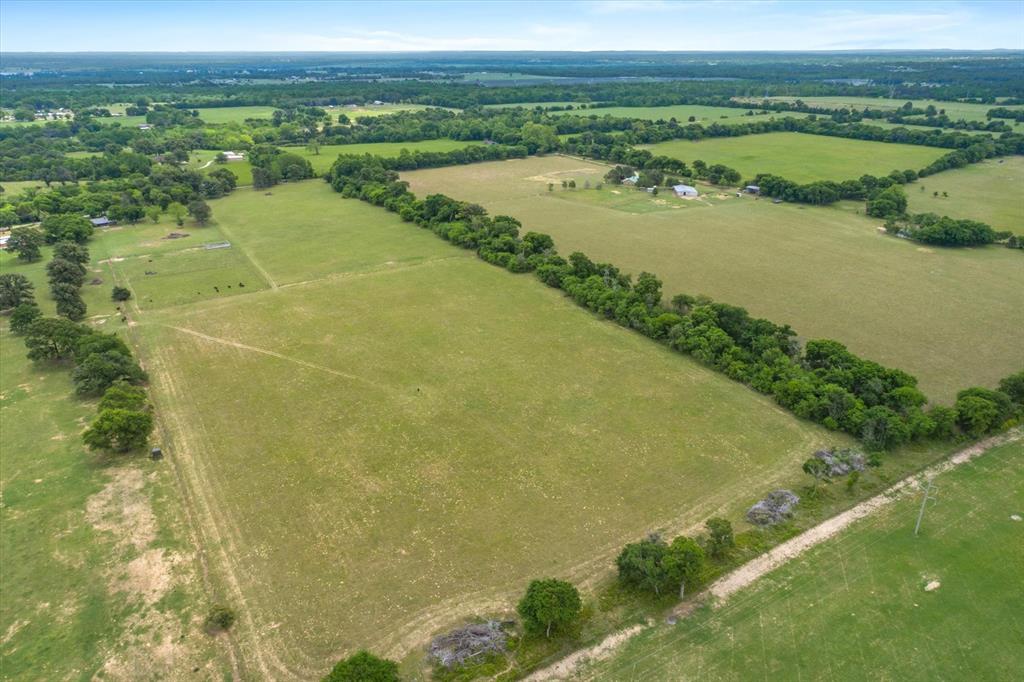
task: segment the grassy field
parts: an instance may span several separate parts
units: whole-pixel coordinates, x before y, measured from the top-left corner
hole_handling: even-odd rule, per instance
[[[0,333],[0,486],[3,502],[0,506],[0,630],[3,679],[156,679],[179,676],[182,670],[197,670],[201,677],[216,678],[228,673],[214,642],[200,631],[207,604],[170,468],[141,458],[127,459],[94,455],[83,448],[79,433],[95,413],[95,403],[74,398],[68,366],[33,366],[26,358],[22,339],[11,336],[4,321]],[[7,253],[0,255],[0,272],[21,272],[36,283],[37,299],[45,313],[53,315],[53,304],[46,293],[44,261],[29,265],[19,264]],[[83,293],[92,314],[113,312],[108,282],[102,293],[87,285]],[[123,329],[115,316],[92,320],[103,330]]]
[[[34,188],[40,190],[46,190],[45,182],[39,180],[17,181],[12,181],[0,180],[0,187],[4,187],[4,193],[9,197],[30,188]]]
[[[879,222],[839,209],[780,204],[723,194],[692,201],[646,195],[623,188],[547,192],[548,182],[599,180],[608,167],[582,160],[554,156],[403,173],[418,196],[441,192],[521,219],[525,229],[551,233],[561,253],[580,250],[597,259],[610,261],[635,274],[646,269],[664,279],[667,297],[679,293],[703,294],[747,308],[754,314],[791,325],[805,338],[834,338],[866,357],[916,374],[925,393],[937,401],[951,401],[957,391],[969,385],[995,385],[999,379],[1024,366],[1024,352],[1015,323],[1024,308],[1024,277],[1019,254],[1000,247],[953,250],[923,247],[878,233]],[[941,301],[943,315],[933,312]]]
[[[794,419],[763,397],[627,331],[598,320],[532,279],[497,269],[382,210],[336,196],[324,182],[312,181],[274,187],[270,195],[243,190],[212,204],[216,224],[206,228],[161,223],[104,231],[90,244],[107,280],[125,283],[134,290],[129,334],[140,345],[162,424],[161,441],[195,500],[212,567],[212,582],[243,615],[236,634],[255,676],[279,678],[320,676],[340,654],[365,645],[394,656],[416,650],[431,633],[468,615],[504,610],[532,576],[552,574],[582,580],[607,575],[610,558],[622,543],[653,529],[686,527],[724,509],[737,509],[766,488],[791,478],[808,451],[840,437]],[[229,239],[232,248],[209,252],[195,247],[213,239]],[[172,230],[189,233],[185,239],[161,239]],[[245,290],[225,288],[244,277]],[[90,313],[108,311],[90,301]]]
[[[341,145],[325,145],[320,148],[318,155],[303,147],[281,147],[286,151],[298,154],[309,160],[318,174],[327,171],[336,159],[339,154],[371,154],[386,157],[398,157],[402,149],[407,149],[411,152],[416,151],[443,152],[451,151],[481,143],[444,139],[437,139],[414,142],[396,142],[364,143]]]
[[[385,104],[377,105],[369,104],[361,106],[339,106],[327,109],[331,115],[333,120],[337,121],[338,115],[344,113],[351,119],[357,120],[360,118],[366,118],[392,114],[407,111],[420,111],[429,108],[427,105],[415,104]],[[456,110],[445,107],[441,107],[454,111]]]
[[[755,109],[755,116],[746,116],[747,109],[696,105],[672,105],[670,106],[640,107],[611,107],[555,112],[550,112],[554,115],[606,116],[652,120],[667,120],[674,118],[681,123],[686,124],[691,116],[695,118],[694,122],[704,125],[715,123],[724,125],[760,121],[769,119],[790,117],[801,118],[806,115],[798,113],[779,113],[761,114]]]
[[[217,107],[197,109],[200,119],[206,123],[210,124],[241,123],[250,118],[270,120],[276,108],[271,106],[240,106],[238,107]]]
[[[902,107],[909,100],[903,99],[890,99],[867,97],[835,96],[799,97],[807,105],[834,108],[848,108],[854,110],[872,109],[893,111]],[[986,113],[991,109],[1002,105],[955,102],[923,99],[911,100],[916,108],[925,108],[931,104],[938,110],[943,110],[951,120],[987,121]],[[768,100],[781,101],[795,101],[795,97],[769,97]],[[1022,124],[1007,120],[1003,120],[1009,125],[1019,131]],[[1024,109],[1022,105],[1012,105],[1004,108],[1017,109]]]
[[[502,104],[491,104],[483,105],[483,108],[488,109],[514,108],[519,107],[529,109],[533,109],[537,107],[546,108],[557,106],[565,107],[570,105],[577,107],[582,104],[578,102],[568,101],[554,101],[550,102],[521,102]],[[589,110],[585,110],[578,113],[589,113]]]
[[[1024,202],[1018,192],[1024,184],[1024,156],[1011,156],[1000,159],[992,159],[960,169],[943,172],[920,180],[906,187],[910,212],[933,212],[941,215],[978,220],[988,223],[998,230],[1009,230],[1019,234],[1024,231]]]
[[[709,164],[720,163],[738,170],[746,180],[759,173],[771,173],[799,183],[826,180],[840,181],[857,178],[864,174],[884,175],[895,169],[918,169],[927,165],[948,151],[937,148],[876,142],[788,132],[779,132],[728,138],[714,138],[697,141],[675,140],[645,147],[653,153],[678,158],[690,163],[700,158]]]
[[[1024,608],[1019,569],[1024,562],[1024,473],[1024,445],[1018,443],[996,449],[936,479],[939,502],[927,511],[919,537],[912,534],[920,497],[906,497],[762,579],[715,610],[705,609],[673,627],[660,626],[639,635],[609,660],[582,673],[581,678],[617,680],[662,679],[743,680],[756,676],[773,679],[1004,679],[1008,671],[1020,668],[1021,612]]]

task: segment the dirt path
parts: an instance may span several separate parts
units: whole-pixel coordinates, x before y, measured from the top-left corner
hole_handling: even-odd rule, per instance
[[[713,596],[718,607],[731,596],[782,565],[835,535],[857,521],[872,514],[918,488],[919,481],[944,473],[975,458],[995,446],[1024,439],[1024,431],[1020,429],[981,441],[955,453],[945,460],[904,478],[878,494],[788,540],[715,581],[703,594]],[[536,671],[524,679],[530,682],[569,679],[582,663],[603,660],[639,633],[655,625],[651,621],[646,625],[638,624],[612,634],[596,645],[576,652],[546,668]],[[686,602],[675,609],[674,614],[685,616],[692,602]]]
[[[1022,432],[1016,431],[981,441],[956,453],[951,457],[916,474],[906,477],[879,494],[777,546],[716,581],[709,588],[709,592],[720,603],[735,593],[776,568],[835,535],[857,521],[879,510],[917,488],[920,480],[941,474],[969,461],[995,446],[1022,439]]]
[[[211,336],[197,331],[182,327],[170,325],[164,325],[171,329],[200,338],[206,341],[239,349],[270,356],[276,358],[297,364],[304,367],[350,380],[370,385],[376,388],[382,388],[381,386],[363,378],[327,367],[265,349],[218,337]]]

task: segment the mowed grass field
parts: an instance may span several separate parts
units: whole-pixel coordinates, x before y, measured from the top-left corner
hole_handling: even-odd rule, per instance
[[[214,582],[242,616],[235,632],[254,675],[278,679],[319,677],[343,654],[364,646],[395,657],[417,650],[432,633],[469,616],[509,609],[530,578],[552,574],[582,581],[609,574],[611,559],[624,542],[655,529],[686,528],[726,509],[737,513],[766,489],[790,479],[809,451],[842,438],[795,419],[765,398],[649,341],[591,316],[531,277],[507,274],[380,209],[340,197],[319,180],[274,187],[270,195],[243,190],[211,203],[217,224],[207,228],[141,225],[103,233],[94,246],[110,276],[135,290],[129,332],[150,372],[165,453],[186,481],[203,527]],[[213,237],[230,239],[233,247],[222,251],[187,250]],[[243,258],[225,272],[215,261],[228,251]],[[188,239],[162,240],[169,228],[190,233]],[[245,293],[223,286],[244,275]]]
[[[197,109],[201,120],[210,124],[241,123],[248,119],[271,119],[276,108],[271,106],[240,106],[238,107],[221,107],[201,108]]]
[[[1024,156],[1010,156],[999,159],[991,159],[959,169],[944,172],[927,177],[905,187],[910,211],[915,213],[928,212],[959,218],[978,220],[990,224],[997,230],[1008,230],[1018,234],[1024,232],[1024,200],[1019,193],[1024,184]]]
[[[768,113],[760,114],[756,108],[751,108],[755,115],[747,116],[748,109],[695,105],[672,105],[668,106],[640,107],[605,107],[589,109],[550,112],[554,115],[564,115],[630,118],[667,121],[673,118],[683,124],[687,124],[691,116],[695,118],[695,122],[706,126],[712,123],[718,123],[724,125],[752,122],[785,117],[802,118],[806,115],[798,112]]]
[[[702,294],[749,309],[753,314],[793,326],[803,338],[833,338],[866,357],[917,375],[922,388],[934,401],[951,402],[958,390],[971,385],[995,386],[999,379],[1024,366],[1024,346],[1020,343],[1019,324],[1024,308],[1024,276],[1019,253],[1004,248],[954,249],[927,248],[880,234],[880,222],[845,210],[782,204],[725,194],[690,202],[605,186],[604,190],[547,191],[547,183],[566,180],[599,182],[608,166],[571,158],[552,156],[402,173],[419,197],[438,192],[486,206],[492,213],[516,216],[527,229],[551,234],[563,255],[580,249],[594,259],[612,262],[635,275],[646,270],[663,278],[666,299],[678,293]]]
[[[200,624],[208,605],[170,468],[139,458],[108,457],[86,451],[81,442],[81,432],[95,414],[95,401],[75,398],[68,366],[34,365],[28,360],[22,338],[11,335],[4,319],[0,324],[0,538],[0,633],[3,679],[165,679],[194,668],[201,677],[216,678],[230,672],[225,660],[219,659],[218,645],[201,631]],[[4,252],[0,257],[0,273],[22,273],[35,283],[37,299],[45,315],[54,315],[54,306],[46,291],[44,261],[26,265]],[[110,282],[101,289],[87,285],[82,292],[94,318],[90,321],[105,331],[124,331],[110,301]]]
[[[949,150],[913,145],[896,144],[787,132],[779,132],[728,138],[713,138],[696,141],[676,140],[645,146],[654,154],[677,158],[689,163],[700,158],[709,164],[719,163],[737,169],[746,181],[759,173],[771,173],[799,183],[827,180],[838,181],[858,178],[863,174],[885,175],[893,170],[918,169],[928,165]]]
[[[798,99],[811,106],[819,106],[831,108],[847,108],[853,110],[873,109],[891,111],[902,108],[908,100],[917,108],[925,108],[931,104],[938,110],[944,110],[947,116],[954,121],[961,119],[971,121],[987,121],[986,113],[991,109],[1001,107],[1017,110],[1024,109],[1023,105],[1010,105],[988,104],[920,99],[913,100],[876,98],[871,97],[831,96],[787,97],[768,97],[774,101],[794,101]],[[1018,131],[1022,124],[1006,119],[1000,119]]]
[[[642,680],[695,679],[707,680],[790,679],[1007,679],[1020,664],[1024,593],[1019,580],[1024,561],[1024,446],[1019,442],[997,448],[936,479],[938,502],[926,511],[919,537],[912,534],[921,497],[907,496],[734,595],[719,609],[705,609],[671,627],[661,625],[636,637],[612,658],[586,670],[579,677],[597,680]]]
[[[315,153],[304,147],[281,147],[286,151],[298,154],[309,160],[318,174],[326,172],[336,159],[339,154],[369,154],[386,157],[398,157],[403,149],[407,149],[411,152],[417,151],[432,152],[446,152],[474,145],[479,145],[479,142],[460,141],[449,139],[436,139],[411,142],[396,142],[362,143],[342,145],[325,145],[319,148],[319,153]]]

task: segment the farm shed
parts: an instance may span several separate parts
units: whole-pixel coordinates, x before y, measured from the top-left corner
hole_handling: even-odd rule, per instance
[[[744,192],[751,194],[760,194],[760,187],[757,185],[749,185],[744,188]]]
[[[244,153],[237,152],[233,151],[223,151],[224,156],[227,161],[240,161],[244,160]]]
[[[677,197],[695,197],[699,195],[698,191],[695,187],[683,184],[679,184],[672,187]]]
[[[106,227],[111,225],[114,223],[106,216],[102,216],[90,219],[91,224],[95,227]]]
[[[639,181],[639,174],[635,173],[627,178],[622,179],[622,184],[635,186]]]

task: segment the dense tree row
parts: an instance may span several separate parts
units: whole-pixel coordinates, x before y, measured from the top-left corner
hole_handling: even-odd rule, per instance
[[[488,216],[484,208],[435,194],[419,200],[378,157],[340,156],[327,179],[342,196],[359,198],[383,207],[461,247],[474,250],[484,260],[514,272],[534,271],[537,277],[550,286],[560,289],[583,307],[689,355],[771,397],[797,415],[859,437],[872,449],[883,450],[926,437],[952,437],[944,407],[924,411],[927,401],[911,375],[858,357],[834,340],[815,340],[800,348],[790,327],[751,317],[744,309],[699,297],[680,295],[664,306],[660,280],[648,273],[640,273],[635,283],[612,264],[593,262],[582,253],[571,254],[567,260],[556,253],[551,236],[530,232],[520,235],[521,224],[511,216]]]
[[[151,168],[147,174],[137,174],[113,180],[57,185],[47,191],[28,189],[14,195],[0,194],[0,227],[42,220],[44,229],[65,229],[57,227],[72,218],[54,218],[58,215],[91,216],[96,217],[104,215],[115,221],[136,222],[143,219],[155,208],[159,212],[171,209],[175,205],[186,206],[198,200],[222,197],[235,189],[237,178],[228,168],[219,168],[205,175],[198,171],[171,165],[162,164]],[[84,230],[86,225],[80,221],[74,222]],[[75,241],[81,241],[76,237],[68,237]]]

